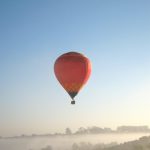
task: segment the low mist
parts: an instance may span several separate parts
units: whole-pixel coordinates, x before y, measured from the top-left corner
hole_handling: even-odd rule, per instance
[[[112,147],[118,144],[130,141],[137,140],[141,137],[144,136],[148,136],[150,133],[104,133],[103,134],[99,134],[79,135],[56,135],[45,137],[29,137],[9,138],[1,138],[0,141],[0,150],[100,150],[104,148],[107,148]]]

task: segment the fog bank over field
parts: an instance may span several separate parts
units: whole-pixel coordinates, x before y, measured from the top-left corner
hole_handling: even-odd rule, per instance
[[[101,143],[93,145],[94,144],[88,143],[80,143],[78,144],[74,143],[71,148],[70,150],[149,150],[150,148],[150,136],[148,137],[143,137],[138,140],[133,141],[129,142],[128,142],[121,144],[116,145],[116,143],[105,144],[101,144]],[[51,146],[47,146],[47,147],[40,149],[43,150],[52,150],[52,147]]]
[[[63,135],[47,136],[40,137],[36,136],[30,137],[8,138],[1,138],[0,141],[0,150],[102,150],[99,148],[107,148],[111,146],[114,146],[118,144],[130,141],[137,140],[141,137],[144,136],[149,136],[150,134],[150,133],[125,133],[124,134],[120,133],[109,133],[105,134],[91,134],[85,135],[87,134],[79,135]]]
[[[110,150],[113,150],[113,147],[117,146],[117,148],[124,145],[123,143],[126,142],[137,140],[142,137],[145,136],[150,136],[150,130],[148,126],[120,126],[115,129],[117,130],[113,130],[110,128],[103,128],[95,126],[91,126],[93,127],[86,127],[88,128],[81,127],[74,132],[69,128],[65,129],[64,133],[46,134],[38,135],[40,134],[24,135],[24,134],[19,136],[7,137],[0,137],[0,150],[101,150],[105,149],[106,150],[110,148]],[[122,145],[117,145],[117,144],[121,144]],[[138,143],[133,142],[136,144]]]

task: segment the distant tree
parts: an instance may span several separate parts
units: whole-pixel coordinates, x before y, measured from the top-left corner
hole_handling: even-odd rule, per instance
[[[88,129],[89,131],[89,133],[97,134],[98,133],[104,133],[104,129],[103,129],[99,127],[94,126]]]
[[[66,128],[65,133],[65,134],[70,135],[72,134],[72,132],[70,128]]]
[[[104,132],[109,132],[107,133],[113,132],[111,128],[104,128]]]
[[[76,134],[84,134],[88,133],[88,130],[82,127],[81,127],[77,130]]]

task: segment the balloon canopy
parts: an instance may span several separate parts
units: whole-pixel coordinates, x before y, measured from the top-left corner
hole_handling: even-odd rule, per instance
[[[78,93],[83,86],[84,86],[88,79],[90,75],[91,71],[91,64],[89,59],[82,54],[77,52],[69,52],[64,54],[60,56],[59,56],[55,62],[54,67],[54,71],[57,79],[62,86],[68,93],[72,99],[72,100],[71,104],[75,104],[74,98]]]

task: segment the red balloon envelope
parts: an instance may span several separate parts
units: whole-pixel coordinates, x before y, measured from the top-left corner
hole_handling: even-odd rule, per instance
[[[54,70],[56,77],[65,90],[66,90],[72,99],[72,100],[71,104],[75,104],[75,102],[73,98],[77,95],[80,90],[87,81],[90,75],[91,71],[91,64],[88,58],[86,57],[82,54],[75,52],[69,52],[67,53],[66,53],[57,58],[57,59],[54,66]]]

